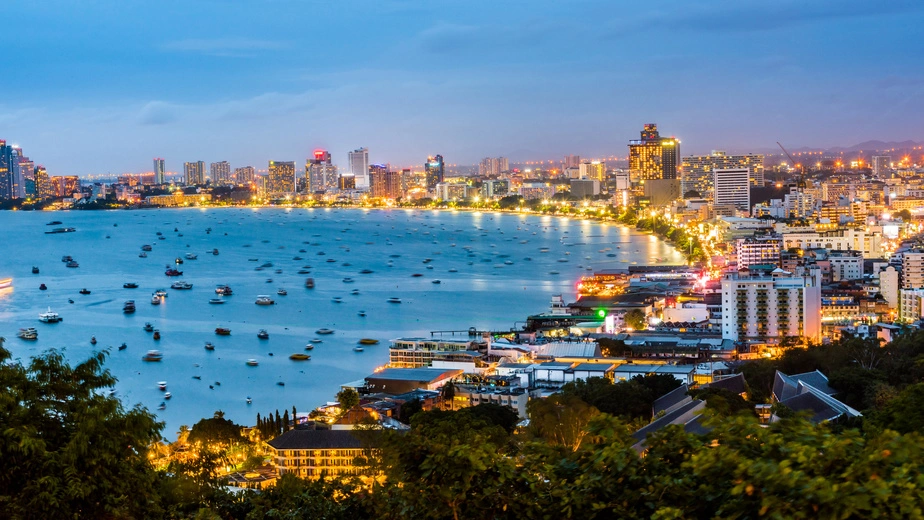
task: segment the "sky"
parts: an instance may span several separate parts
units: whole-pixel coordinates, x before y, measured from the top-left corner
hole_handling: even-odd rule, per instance
[[[6,59],[0,90],[0,138],[16,144],[54,176],[151,171],[151,158],[164,157],[168,171],[182,171],[182,162],[230,160],[232,167],[250,165],[265,168],[268,160],[293,160],[300,164],[317,148],[331,150],[334,162],[346,167],[348,150],[368,146],[371,161],[406,166],[421,165],[429,154],[442,154],[448,164],[472,164],[487,156],[508,156],[512,161],[558,159],[567,153],[590,157],[624,156],[644,123],[657,123],[663,135],[679,137],[683,155],[719,149],[743,152],[774,147],[777,140],[791,147],[849,146],[867,140],[924,140],[924,72],[920,67],[924,41],[917,29],[924,24],[924,3],[919,0],[760,0],[621,2],[610,0],[324,0],[2,0],[0,44]]]

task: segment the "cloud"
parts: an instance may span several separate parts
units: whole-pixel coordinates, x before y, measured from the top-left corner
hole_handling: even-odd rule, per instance
[[[281,49],[287,47],[282,42],[244,38],[216,38],[214,39],[188,39],[165,42],[159,46],[160,50],[171,52],[187,52],[226,57],[249,57],[260,51],[268,51]]]
[[[181,107],[173,104],[161,101],[150,101],[140,111],[138,115],[138,120],[141,125],[161,125],[170,123],[179,119],[179,115],[181,111]]]

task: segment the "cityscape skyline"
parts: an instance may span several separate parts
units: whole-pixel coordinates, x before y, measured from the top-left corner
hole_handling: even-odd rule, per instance
[[[912,34],[924,11],[918,3],[815,2],[808,6],[792,2],[746,7],[722,1],[708,7],[678,3],[620,6],[591,1],[565,6],[552,3],[437,5],[420,6],[398,1],[346,7],[268,2],[224,6],[216,13],[215,3],[130,5],[105,1],[77,7],[12,2],[9,15],[55,34],[55,38],[22,39],[7,33],[0,41],[40,82],[8,84],[0,115],[10,141],[27,147],[53,173],[76,175],[147,170],[151,157],[166,157],[174,166],[205,157],[238,165],[262,165],[271,157],[303,161],[315,147],[332,151],[334,163],[344,167],[348,151],[364,146],[373,151],[369,161],[411,165],[435,151],[457,164],[476,164],[484,157],[503,156],[518,160],[576,154],[591,157],[625,154],[624,139],[649,121],[682,140],[685,153],[704,155],[715,149],[754,153],[780,140],[793,147],[848,145],[872,139],[922,140],[913,122],[920,117],[921,76],[906,69],[922,46]],[[301,24],[278,24],[279,19],[325,18],[310,38],[300,31]],[[372,29],[385,26],[405,37],[384,42]],[[884,29],[906,43],[898,47],[877,37]],[[732,69],[735,88],[721,87]]]

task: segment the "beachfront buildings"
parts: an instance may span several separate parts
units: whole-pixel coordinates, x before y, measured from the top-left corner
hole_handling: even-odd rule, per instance
[[[165,183],[165,160],[162,158],[153,158],[154,184],[160,185]]]
[[[749,181],[752,186],[764,186],[764,170],[763,166],[764,156],[760,154],[729,155],[723,151],[712,151],[710,155],[684,157],[682,161],[682,186],[683,192],[696,191],[704,198],[711,198],[715,184],[713,172],[718,169],[750,169]]]
[[[433,156],[429,156],[425,165],[426,186],[428,191],[434,190],[437,184],[442,183],[444,180],[445,167],[443,158],[440,154]]]
[[[265,190],[267,195],[273,197],[285,196],[294,194],[296,190],[295,161],[269,161],[268,176],[266,180],[266,186]]]
[[[315,150],[312,156],[306,162],[305,171],[305,175],[308,180],[308,192],[314,193],[338,190],[339,185],[339,179],[337,166],[333,165],[331,161],[331,154],[325,150]]]
[[[193,162],[188,162],[184,163],[184,181],[187,186],[201,185],[205,183],[205,165],[204,161],[195,161]]]
[[[721,282],[722,312],[722,338],[737,341],[777,341],[787,337],[801,337],[819,342],[821,334],[821,287],[822,283],[820,270],[803,268],[798,273],[790,273],[779,268],[767,274],[743,273],[725,275]]]
[[[348,153],[348,159],[350,170],[354,177],[356,188],[365,188],[369,187],[369,152],[368,148],[359,148]]]

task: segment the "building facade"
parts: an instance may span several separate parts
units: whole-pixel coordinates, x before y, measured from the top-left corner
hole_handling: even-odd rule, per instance
[[[213,184],[222,185],[231,184],[231,169],[229,161],[221,161],[219,162],[214,162],[210,164],[210,179]]]
[[[772,264],[778,266],[780,265],[781,250],[782,240],[778,237],[766,236],[768,237],[750,237],[737,239],[735,248],[737,259],[737,265],[739,270],[747,268],[752,265],[761,265]]]
[[[714,187],[713,194],[713,202],[715,206],[732,205],[739,210],[750,212],[750,172],[749,168],[735,168],[733,169],[713,169],[713,176]]]
[[[205,183],[205,165],[204,161],[197,161],[193,162],[188,162],[184,163],[184,181],[187,186],[191,186],[200,185]]]
[[[754,186],[764,186],[764,170],[763,166],[764,156],[760,154],[730,155],[723,151],[713,151],[710,155],[702,156],[692,156],[684,157],[682,163],[682,186],[683,192],[696,191],[704,198],[711,198],[715,186],[713,171],[717,169],[750,169],[749,183]]]
[[[294,195],[296,191],[296,184],[295,161],[269,161],[268,168],[268,175],[266,181],[266,195],[276,197]]]
[[[672,137],[661,137],[655,124],[646,124],[640,134],[641,139],[629,141],[629,167],[632,180],[637,182],[652,179],[677,179],[677,174],[680,142]]]
[[[442,183],[444,180],[445,169],[443,157],[439,154],[434,156],[429,156],[425,165],[425,171],[427,188],[428,192],[434,190],[437,184]]]
[[[245,167],[234,168],[234,179],[237,184],[241,185],[245,185],[253,183],[255,175],[255,170],[253,166],[243,166]]]
[[[311,193],[334,191],[338,189],[339,181],[338,169],[331,161],[331,154],[324,150],[315,150],[312,157],[306,161],[305,174],[308,181],[308,188]]]
[[[786,337],[803,337],[813,341],[819,341],[821,336],[821,276],[819,271],[814,269],[795,274],[778,269],[767,275],[754,275],[734,274],[726,275],[722,282],[722,338],[737,341],[778,341]]]
[[[162,158],[153,158],[154,185],[158,185],[165,184],[165,160]]]
[[[369,153],[368,148],[359,148],[348,153],[348,160],[350,167],[350,171],[354,176],[357,188],[368,188],[370,185],[368,176],[369,174]]]

